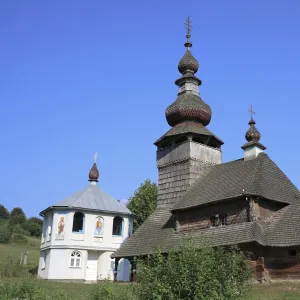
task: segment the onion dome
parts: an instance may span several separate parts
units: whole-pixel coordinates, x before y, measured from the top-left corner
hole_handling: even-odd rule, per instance
[[[199,65],[198,61],[196,60],[192,54],[189,49],[187,49],[184,55],[181,59],[178,64],[178,69],[181,74],[185,74],[189,72],[193,74],[194,74],[198,71]]]
[[[246,133],[245,137],[248,142],[259,142],[261,135],[257,129],[256,129],[255,125],[256,123],[252,117],[248,124],[250,125],[250,127]]]
[[[99,174],[99,173],[96,163],[94,163],[89,173],[89,181],[92,182],[98,182]]]
[[[182,122],[189,121],[195,121],[200,123],[205,126],[209,124],[211,119],[212,112],[210,106],[201,99],[199,95],[189,94],[185,93],[178,96],[175,102],[170,105],[166,110],[166,117],[168,124],[172,127]]]
[[[192,121],[200,123],[204,126],[208,125],[210,122],[212,114],[210,106],[202,100],[199,94],[199,87],[201,84],[201,80],[197,78],[194,74],[198,71],[199,65],[198,61],[195,59],[190,50],[192,44],[190,40],[191,36],[190,34],[191,26],[190,18],[188,18],[185,24],[187,27],[186,43],[183,45],[187,48],[184,56],[180,60],[178,64],[178,69],[182,76],[174,83],[179,86],[179,92],[176,100],[169,106],[167,108],[165,113],[168,124],[172,127],[180,123]]]

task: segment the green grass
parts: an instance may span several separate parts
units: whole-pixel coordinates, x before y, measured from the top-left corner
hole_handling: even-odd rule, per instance
[[[244,300],[300,300],[300,282],[293,282],[287,281],[285,282],[278,282],[266,284],[254,284],[252,287],[248,297],[248,298]],[[47,295],[54,296],[60,291],[67,295],[67,299],[77,300],[81,300],[90,299],[91,294],[96,287],[96,285],[92,284],[67,283],[65,282],[57,282],[42,280],[31,279],[32,282],[37,283],[41,289],[45,290]],[[118,293],[116,294],[123,293],[126,291],[130,291],[133,287],[129,284],[112,284],[112,288]],[[0,279],[0,283],[8,281],[20,282],[23,279],[17,278],[12,279]],[[132,295],[132,300],[135,298]]]
[[[6,244],[0,244],[0,265],[5,264],[11,261],[11,259],[14,264],[20,260],[21,256],[21,255],[25,250],[27,251],[28,259],[28,266],[32,266],[33,267],[38,265],[39,258],[40,238],[26,237],[28,241],[28,243],[23,245],[23,244],[12,243]]]
[[[258,284],[253,286],[251,290],[251,292],[248,299],[246,300],[299,300],[300,298],[300,282],[283,281],[281,282],[275,282],[267,284]]]
[[[300,282],[284,281],[286,282],[276,282],[268,284],[254,284],[251,288],[248,298],[244,300],[300,300]],[[0,244],[0,266],[12,260],[15,265],[20,259],[22,252],[27,251],[28,255],[28,267],[34,267],[38,265],[40,242],[39,238],[26,237],[29,243],[22,245],[14,243],[4,244],[6,245]],[[41,280],[31,279],[31,281],[37,282],[42,289],[47,291],[47,294],[54,296],[58,291],[61,291],[67,295],[68,299],[79,300],[89,299],[90,295],[95,287],[95,285],[89,284],[84,284],[60,282],[56,282]],[[9,281],[20,282],[22,278],[11,278],[9,279],[0,279],[0,283],[2,282]],[[119,284],[117,288],[121,290],[130,288],[130,285],[124,284]]]

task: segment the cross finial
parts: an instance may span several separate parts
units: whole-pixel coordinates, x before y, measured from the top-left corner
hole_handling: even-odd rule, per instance
[[[188,17],[185,23],[187,33],[186,37],[187,35],[187,38],[189,38],[191,33],[191,28],[192,28],[191,24],[191,20],[190,17]]]
[[[97,152],[96,152],[93,157],[94,159],[95,164],[97,160]]]
[[[187,40],[185,44],[184,44],[187,49],[188,51],[191,46],[192,48],[192,44],[190,40],[191,34],[191,27],[192,29],[190,17],[188,17],[185,23],[184,23],[186,27],[186,32],[187,32],[186,36]]]
[[[251,119],[253,119],[253,115],[255,114],[257,114],[253,111],[252,106],[251,104],[250,109],[249,111],[251,115]]]

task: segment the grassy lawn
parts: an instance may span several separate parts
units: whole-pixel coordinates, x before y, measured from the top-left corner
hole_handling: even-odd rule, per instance
[[[291,282],[287,281],[285,282],[278,282],[266,284],[254,284],[251,289],[249,296],[246,300],[300,300],[300,282]],[[57,292],[61,291],[67,295],[68,299],[76,300],[80,300],[91,299],[91,294],[96,287],[95,284],[63,283],[61,282],[52,282],[44,280],[31,280],[37,283],[42,289],[48,291],[46,292],[50,297],[51,295],[55,296]],[[116,291],[118,289],[117,294],[121,294],[126,290],[131,290],[132,286],[129,284],[112,284],[112,288]],[[3,282],[12,280],[16,282],[22,279],[2,279]],[[135,299],[132,295],[131,300]]]
[[[252,287],[250,294],[247,300],[299,300],[300,298],[300,282],[294,282],[286,281],[284,282],[275,282],[267,284],[257,284]]]
[[[20,260],[21,256],[25,249],[27,251],[28,259],[28,266],[32,266],[33,267],[38,265],[39,257],[39,255],[40,239],[31,237],[26,237],[29,243],[25,244],[10,243],[8,244],[0,244],[0,265],[6,263],[7,263],[12,260],[14,264],[15,263]]]

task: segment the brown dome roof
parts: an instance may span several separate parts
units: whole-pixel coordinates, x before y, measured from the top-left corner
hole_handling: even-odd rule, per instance
[[[197,61],[191,53],[190,50],[186,50],[185,54],[184,55],[181,59],[178,64],[178,69],[181,74],[186,74],[184,73],[190,72],[194,74],[198,71],[199,65],[198,61]]]
[[[176,101],[167,108],[165,113],[167,121],[170,126],[175,126],[175,125],[185,121],[195,121],[200,123],[205,126],[209,124],[211,119],[212,114],[210,106],[203,101],[198,95],[190,94],[182,94],[177,97]]]
[[[261,135],[258,130],[257,130],[255,126],[256,122],[255,122],[252,117],[251,120],[249,122],[250,127],[246,133],[245,137],[248,142],[258,142],[260,140],[261,136]]]
[[[89,173],[89,181],[94,181],[98,182],[99,174],[99,173],[96,163],[94,163]]]

